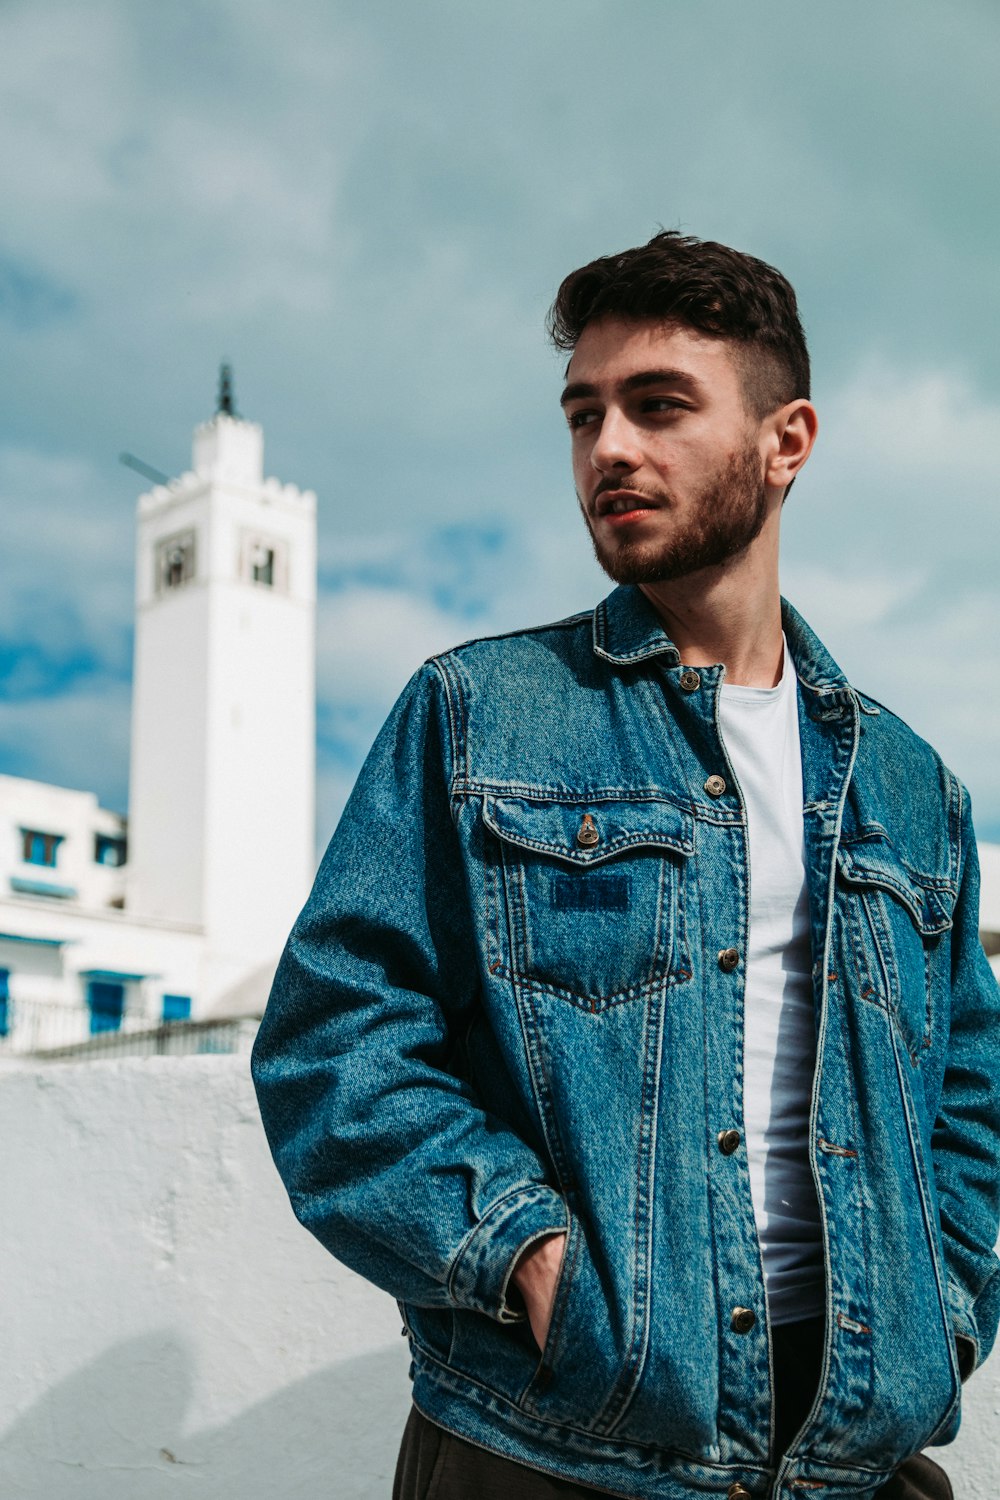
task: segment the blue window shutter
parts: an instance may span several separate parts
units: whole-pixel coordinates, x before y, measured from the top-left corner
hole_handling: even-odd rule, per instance
[[[5,968],[0,968],[0,1037],[9,1035],[11,1016],[11,1009],[9,987],[9,970]]]
[[[59,847],[64,840],[64,836],[26,828],[22,828],[22,858],[25,863],[49,867],[56,867]]]
[[[189,1020],[191,1012],[191,997],[182,995],[164,994],[162,998],[163,1002],[162,1017],[164,1023]]]
[[[92,1034],[120,1029],[124,1010],[125,984],[102,980],[91,979],[88,983],[88,1003],[90,1010],[90,1030]]]

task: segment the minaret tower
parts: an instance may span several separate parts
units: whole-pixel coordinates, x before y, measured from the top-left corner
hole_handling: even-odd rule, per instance
[[[127,906],[135,916],[201,926],[205,934],[205,966],[197,1010],[203,1013],[229,988],[278,956],[314,871],[315,609],[315,495],[264,477],[262,429],[235,412],[230,371],[223,365],[216,415],[194,431],[193,470],[139,499]]]

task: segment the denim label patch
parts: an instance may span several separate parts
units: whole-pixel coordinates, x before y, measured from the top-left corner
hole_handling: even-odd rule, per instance
[[[576,875],[557,873],[551,877],[551,906],[557,910],[590,911],[627,910],[629,898],[629,877],[622,873],[599,870]]]

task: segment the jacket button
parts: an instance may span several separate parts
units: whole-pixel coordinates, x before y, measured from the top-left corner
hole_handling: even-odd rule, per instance
[[[717,1140],[719,1149],[723,1155],[730,1156],[737,1150],[741,1143],[741,1133],[735,1129],[727,1129],[718,1133]]]
[[[736,1307],[732,1310],[731,1321],[731,1326],[734,1331],[740,1334],[746,1334],[755,1326],[756,1316],[752,1310],[744,1307]]]
[[[680,674],[679,683],[682,689],[686,692],[691,693],[696,691],[700,688],[701,682],[700,676],[695,670],[687,669]]]
[[[723,777],[719,775],[710,775],[704,783],[704,790],[711,798],[717,798],[723,795],[726,790],[726,783]]]
[[[729,1486],[727,1493],[727,1500],[752,1500],[751,1493],[745,1486],[738,1482]]]
[[[740,954],[738,949],[732,947],[719,951],[718,962],[720,969],[728,973],[734,971],[738,966],[740,959]]]
[[[585,814],[576,835],[576,840],[579,845],[585,847],[591,847],[597,844],[600,837],[599,832],[590,814]]]

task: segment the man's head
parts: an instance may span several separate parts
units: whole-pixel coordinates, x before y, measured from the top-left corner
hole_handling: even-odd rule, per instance
[[[587,325],[601,318],[667,323],[728,341],[741,372],[746,411],[758,420],[794,399],[810,397],[810,362],[794,290],[781,273],[763,261],[713,241],[703,241],[671,231],[661,231],[645,245],[596,259],[563,279],[547,320],[551,339],[557,348],[572,353]]]
[[[572,435],[574,478],[600,564],[619,582],[658,583],[726,564],[749,549],[766,526],[775,550],[781,501],[812,445],[816,415],[809,404],[809,358],[791,287],[779,273],[762,262],[720,245],[665,232],[639,248],[597,260],[566,277],[550,314],[550,332],[558,347],[572,351],[562,401]]]

